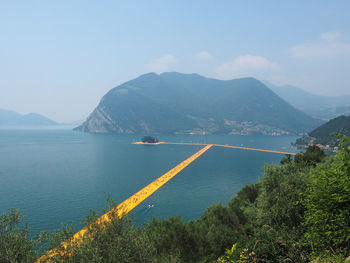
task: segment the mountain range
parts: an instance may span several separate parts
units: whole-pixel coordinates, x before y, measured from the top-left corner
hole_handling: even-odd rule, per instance
[[[264,80],[264,84],[270,88],[274,92],[279,96],[292,105],[310,115],[314,117],[319,118],[325,120],[329,120],[334,118],[340,115],[350,115],[350,95],[342,96],[326,96],[316,95],[303,90],[293,86],[288,85],[284,86],[278,86],[270,83]]]
[[[152,73],[146,74],[122,84],[112,89],[104,95],[99,104],[83,124],[74,129],[80,131],[98,133],[136,133],[140,134],[161,133],[181,133],[210,134],[216,133],[233,134],[294,134],[307,132],[318,126],[322,122],[295,108],[277,95],[261,82],[253,78],[243,78],[224,81],[215,79],[206,78],[197,74],[183,74],[175,72],[168,72],[160,74]]]
[[[58,125],[58,123],[42,115],[34,113],[31,113],[23,115],[13,111],[2,109],[0,109],[0,127],[15,127],[22,126],[20,127],[31,126],[49,126]]]

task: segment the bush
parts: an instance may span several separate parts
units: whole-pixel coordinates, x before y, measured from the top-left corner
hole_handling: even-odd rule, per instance
[[[43,244],[44,240],[42,235],[33,238],[29,238],[30,227],[27,224],[20,228],[22,217],[18,210],[11,209],[10,214],[3,214],[0,218],[0,262],[34,262],[40,252],[37,248]]]
[[[339,250],[349,254],[350,252],[350,157],[349,138],[343,137],[340,140],[340,149],[334,157],[326,162],[319,165],[311,172],[311,180],[308,186],[306,194],[303,203],[306,207],[305,220],[304,224],[307,228],[306,237],[317,251],[321,252],[327,250],[335,251]]]

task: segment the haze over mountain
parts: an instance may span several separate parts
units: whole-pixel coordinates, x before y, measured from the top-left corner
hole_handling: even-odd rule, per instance
[[[292,134],[310,131],[321,122],[296,109],[275,94],[261,82],[253,78],[245,78],[226,81],[206,78],[196,74],[184,74],[173,72],[159,74],[153,73],[146,74],[139,77],[110,90],[102,99],[97,107],[82,125],[75,129],[81,131],[99,133],[196,133],[204,134],[209,133],[244,134]]]
[[[310,115],[321,119],[328,120],[336,117],[340,115],[350,115],[350,95],[344,96],[323,96],[312,94],[308,92],[293,86],[288,85],[284,86],[278,86],[270,83],[264,80],[264,84],[266,85],[274,92],[292,105]]]
[[[23,126],[21,127],[30,126],[47,126],[58,125],[58,123],[42,115],[34,113],[31,113],[23,115],[13,111],[2,109],[0,109],[0,127],[12,127]]]

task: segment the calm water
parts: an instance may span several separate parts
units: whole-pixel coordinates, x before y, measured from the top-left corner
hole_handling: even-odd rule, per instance
[[[99,211],[105,206],[108,194],[119,203],[200,149],[201,146],[167,145],[150,146],[132,145],[131,142],[139,140],[141,136],[131,135],[107,135],[89,134],[64,130],[0,130],[0,214],[8,212],[11,207],[20,209],[25,215],[25,221],[31,223],[33,231],[60,229],[61,223],[74,223],[79,231],[81,219],[88,214],[90,207]],[[255,182],[261,175],[264,163],[278,163],[283,156],[279,154],[239,150],[213,147],[169,182],[133,211],[136,223],[141,224],[148,221],[153,217],[162,218],[179,215],[186,220],[198,218],[210,204],[220,202],[226,204],[233,195],[243,186]],[[185,135],[156,136],[164,141],[214,143],[296,152],[290,144],[297,137],[245,136],[212,135],[208,136]],[[146,206],[150,203],[154,203],[155,207],[150,209]]]

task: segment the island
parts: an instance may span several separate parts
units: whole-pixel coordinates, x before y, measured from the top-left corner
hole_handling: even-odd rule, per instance
[[[158,143],[158,139],[155,138],[150,136],[144,136],[141,141],[144,143]]]

